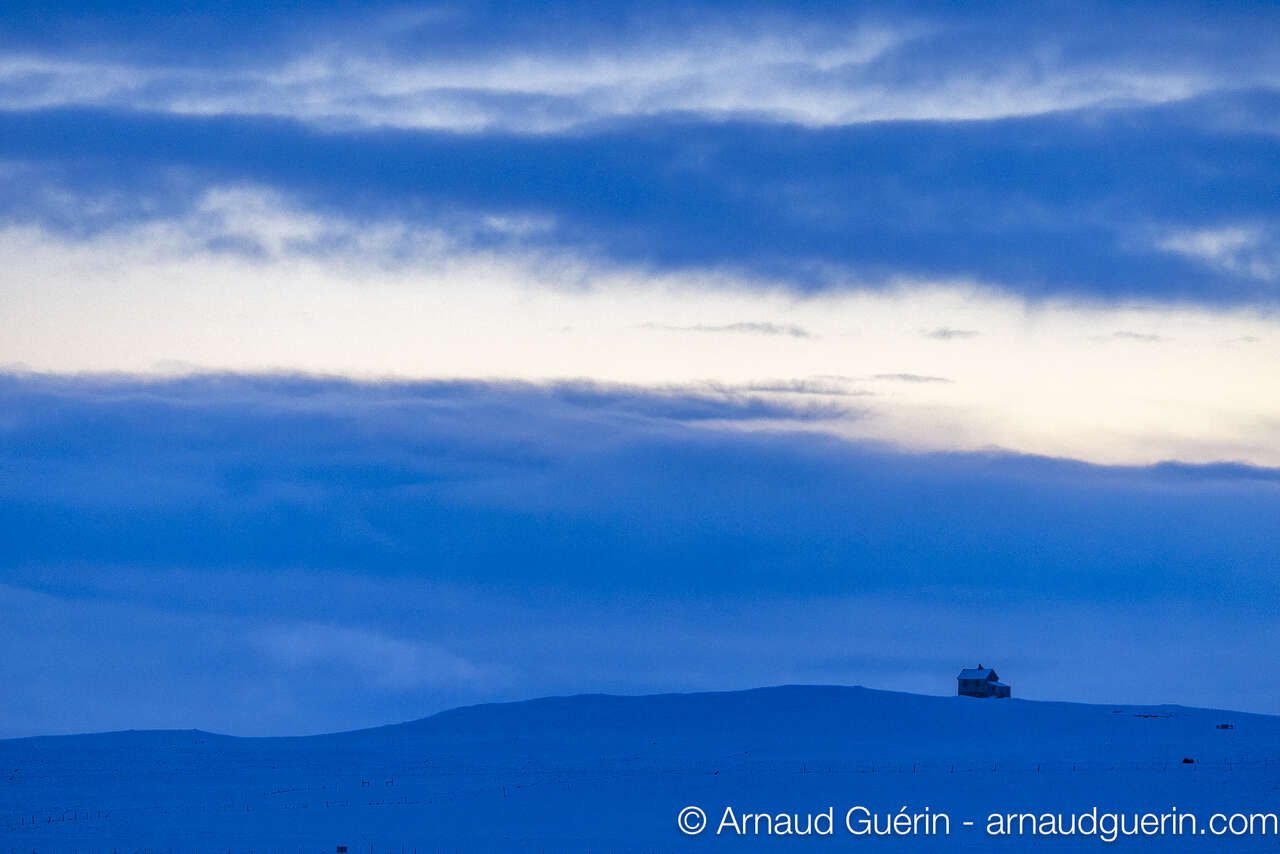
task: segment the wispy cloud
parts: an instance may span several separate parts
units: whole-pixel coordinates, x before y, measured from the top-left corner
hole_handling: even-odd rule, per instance
[[[849,381],[836,378],[815,377],[807,379],[751,381],[735,388],[743,391],[760,392],[771,392],[789,394],[803,394],[829,396],[860,396],[872,394],[865,390],[850,388]]]
[[[807,338],[812,337],[810,332],[803,328],[795,325],[760,322],[738,322],[722,325],[677,325],[657,323],[642,324],[642,328],[657,330],[678,332],[739,333],[784,336],[799,338]]]
[[[1261,8],[1216,14],[1212,25],[1186,10],[1169,9],[1157,19],[1084,5],[1071,11],[1012,7],[961,17],[928,4],[801,8],[781,3],[749,4],[732,13],[695,2],[675,8],[625,3],[626,12],[515,3],[496,16],[482,7],[459,7],[427,20],[399,9],[298,9],[240,23],[255,30],[252,53],[237,42],[229,13],[220,37],[207,16],[199,18],[207,43],[176,55],[171,42],[193,23],[179,9],[155,14],[124,39],[120,19],[42,9],[40,34],[14,27],[0,72],[0,99],[10,110],[85,105],[197,115],[229,114],[291,117],[321,125],[555,132],[602,121],[679,112],[825,126],[892,120],[969,120],[1028,115],[1118,103],[1163,103],[1221,89],[1275,86],[1278,66],[1273,46],[1261,36],[1276,19]],[[1113,21],[1104,35],[1091,22],[1108,10]],[[1191,26],[1202,35],[1192,46],[1180,35]]]
[[[1160,249],[1197,260],[1206,265],[1239,275],[1267,282],[1280,281],[1280,229],[1273,225],[1266,227],[1256,225],[1213,227],[1177,232],[1157,242]]]
[[[885,374],[876,374],[873,378],[877,380],[912,383],[951,383],[953,380],[938,376],[923,375],[911,373],[889,373]]]
[[[962,340],[972,338],[980,334],[977,330],[958,329],[947,327],[939,327],[929,330],[923,330],[921,334],[927,338],[944,341]]]
[[[831,402],[798,404],[772,398],[767,399],[756,393],[779,391],[805,391],[810,394],[830,394],[830,392],[800,383],[792,386],[702,384],[674,388],[650,389],[589,382],[561,382],[549,386],[549,393],[558,399],[580,405],[656,418],[687,422],[706,421],[796,421],[803,422],[853,417],[855,413],[847,407]]]
[[[1129,341],[1143,343],[1157,343],[1171,340],[1166,336],[1157,334],[1140,332],[1125,330],[1118,330],[1109,335],[1101,336],[1094,336],[1093,340],[1103,341],[1112,340]]]
[[[372,681],[374,689],[402,692],[416,691],[424,687],[456,689],[460,686],[485,687],[500,677],[492,669],[468,660],[436,645],[400,639],[368,630],[321,623],[300,622],[266,627],[255,633],[254,639],[275,664],[293,674],[294,678],[319,677],[333,684],[347,686],[348,691],[363,689]]]

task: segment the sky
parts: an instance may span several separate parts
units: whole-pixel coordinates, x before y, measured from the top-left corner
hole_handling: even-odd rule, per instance
[[[127,728],[193,728],[247,735],[318,733],[416,718],[459,704],[567,693],[713,690],[810,681],[949,694],[960,666],[995,665],[1016,696],[1094,702],[1169,702],[1279,713],[1280,502],[1280,9],[1265,3],[738,3],[17,3],[0,13],[0,681],[22,688],[0,708],[0,737]]]

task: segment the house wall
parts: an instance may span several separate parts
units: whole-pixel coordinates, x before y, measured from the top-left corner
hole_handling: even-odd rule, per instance
[[[957,694],[962,696],[985,697],[1011,697],[1010,687],[998,687],[989,681],[977,679],[963,679],[958,681]]]
[[[958,695],[985,697],[992,695],[992,690],[990,686],[986,681],[978,679],[965,679],[959,680]]]

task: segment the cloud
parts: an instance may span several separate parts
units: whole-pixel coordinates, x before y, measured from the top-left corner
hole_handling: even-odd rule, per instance
[[[740,333],[770,335],[778,335],[802,338],[812,337],[810,333],[802,327],[765,322],[739,322],[723,325],[696,325],[686,326],[652,323],[643,324],[643,328],[667,331],[725,333]]]
[[[493,681],[495,675],[484,668],[435,645],[412,642],[361,629],[314,623],[294,623],[271,626],[257,633],[253,641],[260,644],[266,655],[282,668],[298,673],[309,673],[336,685],[353,686],[372,681],[379,689],[404,692],[427,686],[455,687],[481,684]]]
[[[803,422],[851,417],[856,414],[848,408],[831,403],[815,403],[800,405],[753,396],[750,392],[797,391],[826,395],[832,393],[814,386],[747,385],[735,388],[711,384],[686,389],[672,388],[658,390],[580,382],[555,384],[549,391],[555,398],[569,403],[654,418],[685,422],[708,421],[796,421]]]
[[[727,391],[737,391],[791,394],[806,394],[824,396],[860,396],[872,394],[864,390],[849,389],[849,380],[845,378],[821,377],[814,377],[807,379],[785,380],[769,380],[749,382],[739,387],[725,387]],[[719,387],[719,383],[712,386]]]
[[[40,8],[35,31],[13,10],[0,71],[0,101],[12,110],[75,105],[199,115],[269,115],[299,119],[319,125],[433,128],[475,132],[498,129],[548,133],[614,120],[675,113],[754,118],[813,127],[896,120],[972,120],[1031,115],[1117,103],[1163,103],[1221,90],[1276,86],[1278,62],[1274,45],[1262,36],[1276,21],[1268,9],[1221,11],[1210,22],[1190,9],[1121,12],[1108,6],[992,8],[964,16],[930,3],[805,6],[768,2],[736,5],[732,11],[706,4],[609,4],[597,10],[574,4],[510,4],[500,14],[480,5],[409,14],[402,8],[379,6],[276,9],[251,18],[222,7],[215,16],[194,10],[152,8],[144,19],[118,7],[111,12]],[[196,25],[204,37],[200,49],[173,50]],[[1104,34],[1095,24],[1102,14],[1109,20]]]
[[[991,447],[1106,462],[1147,464],[1167,457],[1199,462],[1231,459],[1276,464],[1276,401],[1255,391],[1278,370],[1276,318],[1253,308],[1026,299],[971,280],[900,279],[891,287],[853,287],[805,292],[787,283],[723,270],[702,272],[623,265],[492,229],[480,214],[419,226],[298,205],[280,191],[230,184],[199,195],[182,215],[120,224],[87,235],[13,223],[0,229],[0,297],[7,305],[8,334],[0,337],[0,363],[54,372],[306,372],[365,378],[547,382],[595,394],[644,389],[626,407],[663,407],[671,420],[733,421],[745,429],[813,429],[920,449],[969,450]],[[1163,336],[1162,361],[1105,359],[1095,339],[1101,329]],[[660,333],[644,326],[658,318],[686,327],[724,328],[735,322],[806,331],[809,337],[751,332]],[[981,331],[982,347],[927,336],[940,329],[945,334]],[[951,383],[884,380],[902,373],[949,379]],[[1222,346],[1235,337],[1260,339],[1248,348]]]
[[[975,330],[957,329],[946,327],[939,327],[929,330],[923,330],[921,334],[927,338],[943,341],[961,340],[975,337],[981,334]]]
[[[200,243],[251,259],[285,254],[327,257],[354,248],[380,253],[388,266],[416,256],[428,240],[454,250],[571,255],[600,268],[735,277],[807,293],[894,287],[903,280],[938,279],[977,282],[1031,299],[1132,300],[1270,306],[1278,293],[1254,268],[1267,262],[1266,241],[1249,250],[1251,261],[1225,264],[1153,244],[1150,235],[1195,230],[1225,218],[1260,222],[1274,220],[1277,202],[1264,190],[1279,181],[1269,142],[1254,134],[1206,130],[1194,110],[1116,109],[977,123],[882,123],[827,129],[682,116],[598,126],[564,135],[460,134],[386,129],[321,131],[295,122],[244,116],[189,117],[72,109],[0,112],[0,222],[81,237],[205,217],[216,231]],[[223,216],[238,192],[279,200],[240,224]],[[303,219],[343,227],[287,233],[273,230],[280,207]],[[1275,107],[1230,94],[1240,112],[1262,112]]]
[[[1160,249],[1197,260],[1204,264],[1233,274],[1268,282],[1280,281],[1280,234],[1275,226],[1234,226],[1203,228],[1178,232],[1161,239],[1157,245]]]
[[[1120,330],[1112,333],[1108,336],[1098,336],[1094,340],[1115,340],[1130,341],[1144,343],[1156,343],[1170,340],[1164,336],[1155,334],[1138,332],[1126,330]]]
[[[1268,565],[1276,495],[1268,471],[1223,481],[1221,468],[1103,467],[1003,454],[906,454],[808,433],[755,433],[701,426],[705,412],[673,413],[668,395],[628,391],[466,383],[354,383],[333,378],[223,376],[165,380],[14,377],[4,381],[6,481],[0,496],[0,523],[10,543],[2,569],[79,564],[204,568],[327,568],[401,577],[427,567],[436,581],[582,585],[610,590],[659,589],[695,581],[703,590],[847,591],[983,585],[1069,597],[1183,595],[1218,585],[1223,572],[1244,588],[1269,596],[1270,582],[1250,568]],[[1201,521],[1182,528],[1166,526],[1194,508]],[[902,540],[903,518],[928,536]],[[1210,512],[1200,502],[1207,487],[1218,495]],[[1037,556],[1033,567],[1023,559],[1032,540]],[[892,575],[882,572],[885,554],[894,554]]]
[[[1149,700],[1208,698],[1179,677],[1188,661],[1208,663],[1223,650],[1246,648],[1274,634],[1280,482],[1276,470],[1242,465],[1103,466],[1002,453],[916,454],[809,433],[751,432],[660,415],[667,404],[617,400],[618,395],[520,384],[352,382],[331,377],[219,375],[166,379],[12,376],[0,384],[0,537],[0,636],[25,691],[0,711],[0,733],[133,726],[197,726],[247,733],[294,733],[390,722],[461,703],[590,690],[691,690],[791,681],[871,681],[887,686],[929,691],[934,666],[949,680],[954,662],[936,652],[968,645],[1023,656],[1027,673],[1053,673],[1055,655],[1102,656],[1115,674],[1176,658],[1180,669],[1152,669],[1134,696]],[[885,672],[848,661],[883,649],[886,625],[930,664],[918,673]],[[1212,694],[1220,702],[1275,709],[1280,695],[1243,677],[1240,694]],[[1081,622],[1120,628],[1080,634]]]
[[[1201,481],[1209,481],[1217,479],[1228,480],[1240,479],[1273,482],[1280,481],[1280,469],[1258,468],[1238,463],[1220,463],[1209,465],[1190,465],[1174,461],[1166,461],[1154,467],[1163,473],[1184,476]]]
[[[872,378],[878,380],[912,383],[949,383],[953,381],[943,377],[924,375],[909,373],[890,373],[886,374],[877,374]]]

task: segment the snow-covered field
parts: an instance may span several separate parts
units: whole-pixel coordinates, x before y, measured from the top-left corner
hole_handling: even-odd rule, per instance
[[[923,696],[848,687],[789,686],[740,692],[633,697],[581,696],[461,708],[402,725],[314,737],[245,739],[192,731],[129,732],[0,741],[0,852],[337,852],[533,851],[598,852],[812,850],[1069,850],[1117,847],[1132,850],[1252,851],[1280,849],[1280,836],[1200,834],[1213,813],[1280,813],[1280,718],[1173,706],[1135,707]],[[1122,836],[1111,846],[1095,834],[1062,838],[1038,836],[992,837],[985,832],[990,813],[1080,814],[1096,807],[1102,813],[1196,814],[1196,831],[1152,836]],[[853,836],[845,825],[847,810],[860,805],[872,813],[948,814],[948,836]],[[743,813],[768,813],[779,830],[778,812],[835,816],[831,836],[766,836],[767,822],[752,823],[759,835],[716,834],[728,806],[739,824]],[[707,830],[688,837],[676,825],[685,806],[699,806],[709,815]]]

